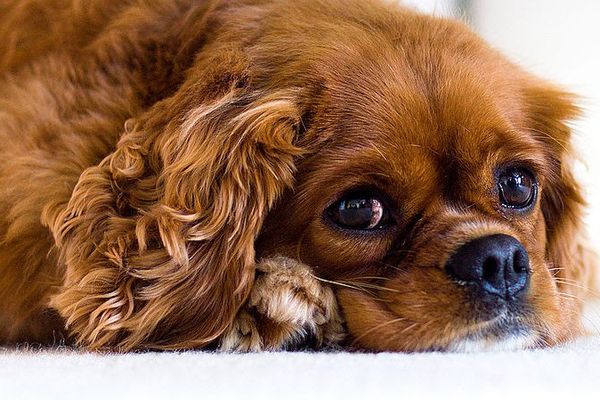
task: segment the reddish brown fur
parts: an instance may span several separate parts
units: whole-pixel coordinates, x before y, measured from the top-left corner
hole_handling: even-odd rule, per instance
[[[540,335],[540,343],[557,343],[579,333],[579,286],[585,286],[592,262],[582,246],[580,216],[583,202],[571,173],[568,120],[578,114],[570,96],[520,70],[482,42],[461,23],[424,16],[372,0],[217,1],[17,0],[0,5],[0,220],[0,341],[47,340],[64,325],[83,347],[117,349],[202,347],[215,342],[230,326],[251,291],[256,258],[283,255],[309,264],[321,277],[353,286],[369,282],[369,292],[342,287],[336,292],[357,347],[399,350],[443,349],[482,327],[461,291],[445,275],[440,267],[459,244],[481,235],[502,232],[519,238],[531,255],[533,272],[529,301],[533,310],[525,322]],[[383,189],[397,206],[397,227],[384,233],[358,238],[331,228],[322,220],[323,209],[347,189],[368,184]],[[518,216],[505,214],[495,205],[493,169],[509,161],[527,164],[538,173],[542,195],[532,214]]]

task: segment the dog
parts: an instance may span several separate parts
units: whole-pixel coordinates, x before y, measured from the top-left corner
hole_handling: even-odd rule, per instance
[[[594,271],[594,257],[587,248],[581,219],[584,200],[572,172],[569,122],[580,113],[574,96],[524,71],[488,45],[461,22],[428,16],[379,0],[90,0],[13,0],[0,5],[0,311],[0,342],[6,345],[23,342],[54,343],[63,339],[83,348],[119,351],[199,348],[247,351],[339,346],[372,351],[449,351],[532,348],[562,343],[581,334],[580,310]]]

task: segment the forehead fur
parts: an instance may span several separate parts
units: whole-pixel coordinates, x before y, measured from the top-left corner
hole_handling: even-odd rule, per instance
[[[332,176],[340,176],[340,172],[388,173],[395,184],[407,179],[424,182],[442,180],[454,169],[471,170],[487,166],[491,169],[510,163],[525,163],[542,171],[545,167],[545,160],[538,143],[526,128],[526,100],[523,94],[526,82],[525,75],[516,67],[502,59],[462,25],[403,11],[403,17],[412,29],[405,33],[399,23],[395,35],[387,33],[378,46],[362,47],[360,42],[341,39],[344,50],[324,79],[323,102],[313,121],[312,135],[326,138],[326,144],[319,153],[319,160],[325,159]],[[363,35],[377,35],[371,31]]]
[[[295,21],[283,21],[277,16],[284,11],[275,9],[269,14],[269,30],[277,31],[281,40],[288,44],[286,50],[274,52],[268,45],[251,47],[249,54],[258,72],[253,78],[253,84],[259,87],[283,82],[301,88],[306,96],[299,101],[310,105],[308,113],[313,130],[304,140],[309,143],[336,142],[336,147],[348,141],[354,149],[356,144],[373,142],[389,143],[390,147],[420,146],[438,154],[452,148],[457,152],[446,157],[454,160],[470,160],[501,146],[516,153],[536,148],[534,140],[522,130],[527,120],[524,94],[526,75],[484,43],[463,24],[414,13],[406,9],[383,7],[377,2],[358,2],[351,7],[331,2],[304,7],[300,1],[295,5],[303,10]],[[327,24],[327,18],[311,18],[307,9],[334,16],[335,24]],[[362,19],[356,19],[356,8],[370,7]],[[345,8],[353,8],[350,14]]]

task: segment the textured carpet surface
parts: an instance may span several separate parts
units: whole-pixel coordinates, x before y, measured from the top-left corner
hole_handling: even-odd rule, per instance
[[[380,399],[447,398],[504,399],[529,395],[568,399],[600,398],[600,335],[593,334],[568,345],[542,350],[477,353],[372,354],[320,353],[219,354],[203,352],[166,353],[150,353],[123,355],[99,355],[66,350],[0,349],[0,400],[32,399],[249,399]],[[591,330],[598,332],[598,308],[585,317]]]

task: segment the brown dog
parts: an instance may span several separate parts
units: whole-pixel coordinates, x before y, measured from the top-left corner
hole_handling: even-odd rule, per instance
[[[82,346],[125,350],[144,348],[193,348],[217,345],[224,349],[285,348],[314,336],[318,345],[338,343],[345,317],[349,343],[360,348],[383,350],[460,349],[548,345],[569,339],[580,332],[580,305],[591,269],[591,258],[582,245],[582,198],[570,171],[569,129],[565,123],[578,114],[571,96],[529,75],[491,49],[461,23],[425,16],[375,0],[233,0],[229,1],[155,0],[13,0],[0,5],[0,314],[0,339],[4,344],[27,340],[47,342],[64,330]]]

